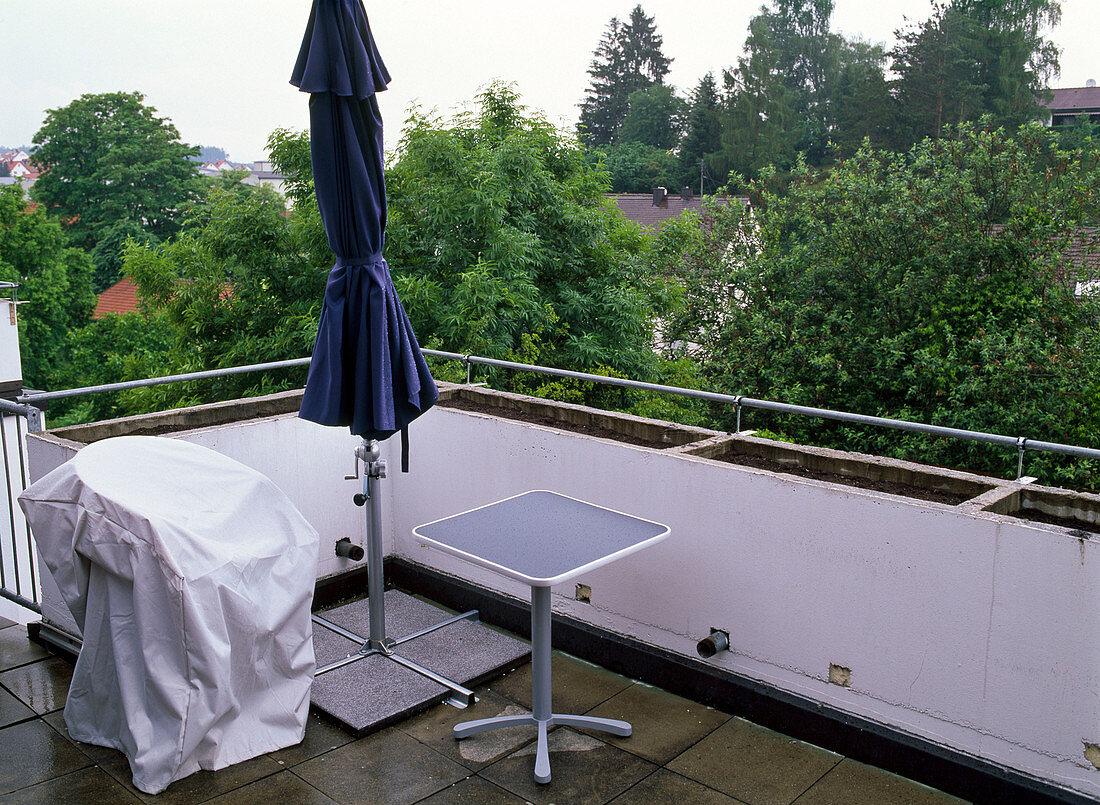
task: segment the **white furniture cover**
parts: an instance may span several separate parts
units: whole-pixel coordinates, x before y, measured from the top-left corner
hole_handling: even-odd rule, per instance
[[[200,769],[214,770],[302,741],[315,666],[310,615],[318,552],[318,536],[282,491],[260,473],[214,451],[178,440],[154,437],[121,437],[93,443],[28,488],[19,498],[41,552],[84,636],[64,711],[70,735],[79,741],[116,748],[128,756],[136,788],[151,794]]]

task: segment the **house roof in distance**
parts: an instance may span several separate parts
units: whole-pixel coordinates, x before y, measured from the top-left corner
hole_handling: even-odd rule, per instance
[[[135,283],[129,277],[125,277],[98,295],[96,307],[92,315],[92,319],[100,319],[110,313],[121,314],[138,311],[139,307],[138,289]]]
[[[606,197],[614,201],[625,217],[654,231],[660,231],[665,221],[678,216],[686,210],[694,210],[702,215],[703,197],[694,195],[687,191],[675,194],[670,193],[664,188],[657,188],[651,193],[631,193],[609,194]],[[749,200],[740,197],[714,196],[718,204],[727,204],[732,199],[747,204]]]
[[[1052,99],[1044,102],[1044,106],[1054,112],[1063,112],[1100,110],[1100,86],[1086,86],[1073,88],[1052,89]]]

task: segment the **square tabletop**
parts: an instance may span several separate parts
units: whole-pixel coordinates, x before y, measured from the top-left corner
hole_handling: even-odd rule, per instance
[[[415,527],[412,533],[424,543],[532,586],[551,586],[608,563],[662,540],[670,534],[668,526],[549,491],[535,490]]]

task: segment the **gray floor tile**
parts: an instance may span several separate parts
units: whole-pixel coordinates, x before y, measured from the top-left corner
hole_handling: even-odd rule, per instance
[[[459,709],[446,705],[439,705],[414,718],[397,725],[397,728],[424,744],[470,769],[477,770],[506,755],[534,739],[536,735],[534,727],[522,726],[489,731],[457,741],[453,735],[453,727],[460,722],[477,719],[529,712],[510,701],[488,690],[478,690],[478,702],[465,709]]]
[[[569,714],[583,714],[614,696],[634,683],[628,678],[561,652],[555,651],[552,658],[552,692],[554,712]],[[493,692],[504,696],[529,709],[531,705],[531,668],[528,664],[487,685]]]
[[[4,794],[62,776],[91,765],[89,759],[72,744],[42,721],[36,719],[0,729],[0,758],[6,758],[6,762],[0,763],[0,794]]]
[[[217,797],[208,801],[213,805],[334,805],[334,801],[289,771],[284,771]]]
[[[296,766],[294,773],[336,801],[342,803],[376,802],[391,805],[416,802],[468,776],[469,770],[437,753],[401,731],[391,728],[356,741]]]
[[[840,756],[809,744],[798,741],[735,717],[667,764],[667,768],[752,805],[788,805],[820,779],[841,760]]]
[[[612,801],[611,805],[632,805],[643,802],[647,805],[740,805],[739,801],[687,778],[664,769],[659,769]]]
[[[270,753],[270,757],[281,765],[288,768],[351,742],[354,738],[349,732],[316,713],[309,713],[304,740],[300,744]]]
[[[421,801],[417,805],[522,805],[525,800],[479,777],[470,777],[456,783]]]
[[[140,805],[140,801],[109,775],[96,767],[89,767],[0,797],[0,805],[88,805],[93,802],[114,805]]]
[[[192,805],[238,789],[260,779],[276,774],[283,768],[267,756],[255,758],[215,771],[198,771],[169,785],[166,790],[156,795],[145,794],[133,787],[129,762],[121,752],[103,747],[87,747],[90,756],[94,758],[99,766],[143,802],[159,805]]]
[[[636,683],[589,712],[593,716],[625,720],[632,724],[633,735],[623,738],[593,731],[593,736],[659,764],[664,764],[683,752],[730,719],[729,715],[652,686],[640,683]]]
[[[657,769],[655,765],[594,738],[567,728],[558,728],[549,735],[551,779],[546,785],[534,782],[535,743],[530,744],[482,770],[479,775],[532,803],[569,803],[573,805],[599,805],[607,802],[625,791]]]
[[[21,701],[5,690],[0,689],[0,728],[34,717],[35,713]]]
[[[10,625],[0,629],[0,671],[5,671],[27,663],[47,658],[51,655],[39,645],[29,640],[25,626],[19,625]]]
[[[965,801],[891,773],[848,759],[844,759],[796,801],[796,805],[830,805],[841,802],[851,805],[880,805],[885,802],[894,805],[956,805]]]
[[[11,626],[16,625],[16,622],[6,618],[0,616],[0,629],[6,628]]]
[[[57,657],[53,657],[5,671],[0,673],[0,684],[36,713],[42,715],[64,707],[72,676],[73,666],[67,661]]]

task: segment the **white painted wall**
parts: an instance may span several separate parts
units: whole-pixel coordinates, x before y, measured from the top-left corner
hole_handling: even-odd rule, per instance
[[[396,439],[383,446],[391,468],[383,487],[387,551],[519,598],[529,597],[525,587],[417,544],[410,531],[415,525],[534,488],[547,488],[671,525],[669,540],[578,579],[592,588],[592,604],[573,601],[573,583],[555,589],[555,610],[695,659],[695,644],[712,626],[729,630],[733,649],[710,662],[775,687],[1091,796],[1100,796],[1100,773],[1084,758],[1085,744],[1100,744],[1100,541],[1077,539],[1055,527],[610,442],[467,412],[435,408],[412,425],[412,473],[398,472]],[[326,557],[337,537],[360,528],[362,512],[350,503],[353,439],[342,430],[320,428],[288,415],[180,435],[238,459],[272,476],[327,538],[322,545],[323,575],[338,561]],[[851,688],[828,683],[830,663],[851,669]]]
[[[714,659],[717,665],[782,689],[1093,796],[1100,795],[1100,773],[1084,757],[1085,744],[1100,742],[1100,545],[1054,529],[999,515],[966,513],[944,505],[846,488],[685,456],[670,455],[449,409],[433,409],[417,424],[415,472],[394,493],[391,508],[396,552],[403,557],[525,599],[523,587],[417,544],[410,532],[414,525],[533,488],[547,488],[671,525],[669,540],[577,580],[592,587],[592,605],[574,601],[572,583],[555,590],[555,610],[690,657],[711,626],[729,630],[733,650]],[[851,688],[828,684],[830,663],[851,669]]]

